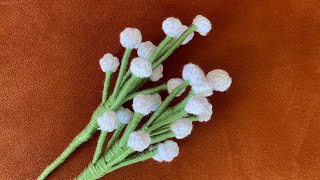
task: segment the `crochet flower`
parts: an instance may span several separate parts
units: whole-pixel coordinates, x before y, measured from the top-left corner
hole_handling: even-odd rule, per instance
[[[199,94],[204,96],[207,97],[212,95],[213,94],[213,90],[211,84],[207,78],[203,78],[192,86],[192,90],[193,90],[195,94]]]
[[[163,66],[161,63],[158,67],[153,70],[151,76],[150,75],[150,80],[154,82],[157,81],[163,77]]]
[[[119,123],[119,121],[116,116],[116,113],[112,111],[108,111],[106,112],[105,112],[102,116],[97,119],[97,122],[99,126],[100,130],[101,130],[105,131],[110,132],[114,131],[117,127]]]
[[[228,73],[226,71],[219,69],[218,69],[210,71],[207,75],[207,77],[211,85],[213,90],[222,92],[227,90],[230,86],[232,82],[232,80]]]
[[[187,103],[184,109],[185,109],[185,111],[191,114],[198,115],[204,113],[211,110],[209,109],[212,109],[212,106],[204,96],[200,95],[196,95],[192,97],[191,97]]]
[[[194,35],[194,32],[190,33],[184,40],[181,44],[184,45],[186,44],[193,39]],[[183,24],[180,32],[178,36],[175,37],[178,38],[188,29],[188,26],[184,25]]]
[[[181,78],[174,78],[170,79],[167,83],[167,89],[169,94],[176,88],[184,82]],[[178,97],[187,89],[185,88],[182,90],[175,96]]]
[[[137,53],[139,57],[143,58],[148,60],[154,51],[155,51],[156,47],[151,41],[147,41],[142,43],[141,43],[138,48]]]
[[[152,112],[156,111],[162,103],[161,96],[157,93],[149,96],[151,100],[151,108]]]
[[[135,96],[133,100],[133,104],[132,106],[135,112],[141,113],[141,114],[145,115],[149,114],[152,110],[152,103],[153,103],[151,98],[149,96],[145,95],[139,95]]]
[[[120,42],[123,47],[130,49],[138,48],[142,40],[142,36],[139,30],[135,28],[125,28],[120,34]]]
[[[116,116],[121,123],[127,124],[132,117],[133,116],[133,112],[128,109],[129,108],[120,107],[118,111],[116,112]]]
[[[191,132],[193,127],[192,123],[189,119],[185,118],[182,118],[177,120],[170,125],[170,128],[172,132],[177,139],[182,139],[188,136]]]
[[[196,33],[197,31],[200,35],[204,36],[208,35],[207,34],[212,28],[211,22],[205,17],[201,15],[198,15],[194,18],[193,23],[196,27]]]
[[[152,158],[157,161],[159,162],[163,162],[163,161],[167,162],[171,162],[174,158],[178,156],[179,152],[179,148],[177,143],[171,140],[168,140],[163,143],[157,145],[157,149],[158,153],[154,156]]]
[[[131,63],[130,68],[131,73],[137,77],[142,78],[150,77],[152,73],[152,68],[151,64],[148,60],[138,57],[133,59],[132,59]]]
[[[164,20],[162,24],[162,28],[164,32],[167,36],[173,37],[177,37],[181,32],[182,26],[182,24],[179,19],[172,17],[170,17],[165,20]]]
[[[206,122],[210,120],[213,112],[212,109],[212,107],[210,110],[205,112],[198,115],[198,121],[201,122]]]
[[[117,69],[119,65],[119,59],[111,54],[109,53],[105,54],[100,60],[99,63],[101,68],[103,72],[113,72],[117,71]]]
[[[147,148],[150,144],[151,143],[151,139],[149,134],[145,133],[142,131],[136,131],[132,133],[131,133],[127,142],[127,145],[135,151],[141,152]]]
[[[190,63],[186,65],[183,68],[182,76],[184,80],[188,80],[191,86],[201,81],[206,77],[203,71],[199,66],[198,66],[194,64]]]

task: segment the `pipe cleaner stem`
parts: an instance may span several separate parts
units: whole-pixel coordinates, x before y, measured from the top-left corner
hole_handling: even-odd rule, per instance
[[[105,140],[106,139],[107,131],[101,131],[100,134],[96,148],[93,158],[92,162],[93,164],[96,163],[100,156],[102,151]]]
[[[173,45],[167,52],[163,54],[163,56],[158,59],[155,63],[153,63],[152,68],[155,69],[157,67],[167,58],[174,52],[174,50],[178,48],[181,44],[187,37],[190,34],[196,30],[196,26],[195,25],[191,25],[176,41]],[[155,61],[151,61],[153,62]]]
[[[102,104],[104,104],[107,100],[108,92],[110,84],[110,83],[112,72],[108,71],[110,72],[106,72],[106,74],[105,78],[103,91],[102,96]]]
[[[121,123],[120,123],[116,130],[114,132],[110,140],[109,141],[105,152],[106,152],[111,149],[111,148],[117,141],[119,137],[121,132],[124,128],[126,125],[127,124]]]
[[[121,61],[121,64],[119,72],[116,83],[112,96],[114,99],[117,96],[120,90],[121,84],[125,73],[127,68],[128,63],[132,49],[126,48],[125,52]]]
[[[199,120],[198,116],[194,115],[192,115],[187,118],[191,121],[198,121]]]
[[[169,36],[166,36],[164,40],[158,45],[156,49],[152,54],[149,59],[149,60],[152,64],[158,57],[161,52],[165,47],[173,38]]]
[[[118,156],[117,156],[106,164],[110,167],[111,167],[116,164],[123,160],[124,159],[133,152],[135,151],[133,150],[129,147],[126,147],[122,153]]]
[[[135,130],[138,124],[143,117],[144,115],[140,113],[135,112],[132,118],[129,122],[122,136],[119,141],[119,146],[122,147],[125,145],[128,139],[130,134]]]
[[[158,121],[153,125],[149,127],[149,129],[151,132],[165,125],[170,124],[176,120],[179,119],[188,114],[189,113],[184,110],[184,109],[179,111],[178,111],[172,114],[172,116],[170,116],[166,119],[162,119]]]
[[[157,58],[162,57],[164,54],[165,53],[174,45],[177,40],[177,38],[173,38],[165,47],[161,52]]]
[[[161,134],[151,137],[151,144],[155,144],[166,140],[174,137],[174,133],[173,135],[172,131],[171,131]]]
[[[164,127],[159,129],[159,130],[151,132],[150,136],[154,136],[164,133],[168,131],[171,131],[170,126],[164,126]]]
[[[48,175],[62,163],[63,163],[68,156],[78,147],[84,142],[88,140],[91,136],[92,138],[93,133],[97,130],[98,126],[96,122],[97,118],[101,116],[106,110],[105,109],[101,104],[96,110],[93,114],[93,115],[90,121],[86,127],[78,134],[68,146],[61,154],[58,158],[57,158],[48,166],[46,168],[37,179],[37,180],[41,180],[45,179]]]
[[[127,97],[124,101],[125,102],[132,100],[135,96],[140,94],[147,95],[151,95],[162,91],[167,90],[167,84],[164,84],[157,86],[153,88],[146,89],[138,92],[133,93],[128,96]]]
[[[149,150],[145,152],[141,153],[137,155],[124,160],[118,164],[114,166],[109,170],[108,171],[107,173],[109,173],[113,171],[123,167],[126,166],[140,162],[144,161],[149,159],[157,154],[157,149],[152,149],[154,150]]]
[[[146,128],[153,123],[153,121],[157,119],[169,104],[174,98],[177,94],[178,94],[185,88],[189,85],[189,83],[188,81],[184,81],[184,82],[172,91],[163,102],[160,106],[151,117],[144,125],[143,127]]]

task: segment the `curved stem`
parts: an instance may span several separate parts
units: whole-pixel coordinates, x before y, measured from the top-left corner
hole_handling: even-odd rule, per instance
[[[105,80],[104,83],[104,87],[102,95],[102,104],[104,104],[107,100],[108,92],[110,84],[110,83],[112,72],[106,72]]]
[[[106,150],[106,152],[110,149],[111,149],[114,144],[115,144],[118,139],[121,132],[124,128],[126,125],[127,124],[121,123],[120,124],[115,131],[112,136],[108,143]]]
[[[99,158],[101,154],[104,143],[106,138],[107,132],[108,131],[101,131],[98,141],[95,152],[93,158],[92,162],[93,164],[96,163]]]
[[[133,93],[128,96],[127,97],[124,101],[125,102],[132,100],[136,95],[140,94],[147,95],[151,95],[162,91],[167,90],[167,84],[164,84],[157,86],[153,88],[146,89],[138,92]]]

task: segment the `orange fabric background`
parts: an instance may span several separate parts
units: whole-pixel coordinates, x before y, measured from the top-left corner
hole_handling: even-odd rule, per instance
[[[0,5],[0,120],[0,179],[7,180],[35,179],[46,166],[59,155],[72,139],[86,124],[100,101],[104,75],[99,68],[98,60],[106,51],[121,57],[123,50],[117,36],[127,26],[140,28],[144,40],[150,40],[157,44],[164,36],[161,29],[161,23],[166,17],[173,16],[180,18],[184,24],[189,24],[197,14],[203,14],[213,21],[213,30],[206,38],[196,35],[193,41],[175,52],[165,64],[165,77],[162,82],[170,78],[180,76],[183,64],[190,62],[198,64],[207,71],[216,68],[226,69],[233,78],[233,85],[227,93],[217,93],[210,99],[214,107],[214,118],[208,123],[197,123],[191,136],[179,142],[181,155],[171,163],[157,163],[151,160],[118,170],[104,178],[116,180],[127,179],[275,179],[318,179],[320,175],[320,124],[319,120],[320,86],[320,20],[319,1],[315,0],[270,1],[204,0],[183,1],[173,0],[149,1],[144,0],[134,1],[127,0],[119,1],[98,0],[100,1],[1,0]],[[93,139],[80,148],[59,168],[48,179],[70,179],[80,173],[91,160],[97,137],[97,133]]]

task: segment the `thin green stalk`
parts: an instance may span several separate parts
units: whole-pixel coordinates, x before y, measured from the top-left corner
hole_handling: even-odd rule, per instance
[[[158,58],[164,55],[164,53],[168,51],[175,43],[177,40],[177,38],[173,38],[165,47],[161,52],[157,58]]]
[[[95,152],[93,158],[92,162],[93,164],[96,163],[99,158],[101,154],[104,143],[106,138],[107,132],[108,131],[101,131],[98,141]]]
[[[173,114],[169,117],[165,119],[162,119],[156,122],[156,123],[149,127],[150,132],[151,132],[165,125],[170,124],[176,120],[179,119],[188,114],[184,109],[179,111],[178,111]]]
[[[166,126],[165,126],[162,128],[156,131],[151,132],[150,136],[155,136],[160,134],[165,133],[169,131],[171,131],[170,126],[168,125]]]
[[[198,116],[194,115],[192,115],[187,118],[191,121],[198,121],[199,120]]]
[[[122,136],[119,141],[119,146],[122,147],[125,145],[130,135],[136,128],[138,124],[143,117],[144,115],[140,113],[135,112],[132,118],[129,122]]]
[[[120,134],[126,125],[127,124],[121,123],[120,123],[116,130],[114,132],[111,138],[108,143],[106,150],[106,152],[115,144],[118,139]]]
[[[132,100],[135,96],[140,94],[147,95],[151,95],[162,91],[167,90],[167,84],[164,84],[157,86],[153,88],[146,89],[138,92],[133,93],[128,96],[127,97],[124,101],[125,102]]]
[[[173,131],[171,131],[161,134],[155,136],[151,138],[151,144],[155,144],[166,140],[169,139],[173,138],[174,136],[172,132]]]
[[[108,92],[110,84],[110,83],[112,72],[106,72],[105,80],[104,83],[104,87],[102,95],[102,104],[104,104],[107,100]]]
[[[121,61],[121,64],[119,72],[116,83],[112,96],[114,99],[117,96],[120,90],[121,85],[123,78],[124,75],[126,71],[128,63],[132,49],[130,49],[126,48],[125,52]]]
[[[161,52],[165,47],[172,39],[172,37],[166,36],[164,40],[158,45],[156,49],[150,57],[149,60],[152,64],[155,60],[156,60]]]

